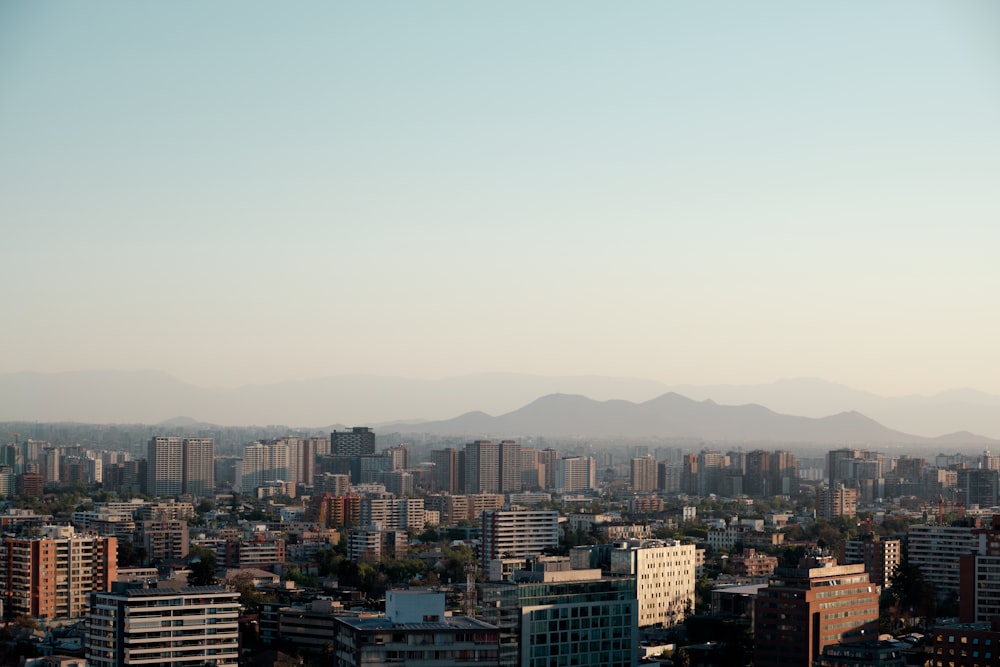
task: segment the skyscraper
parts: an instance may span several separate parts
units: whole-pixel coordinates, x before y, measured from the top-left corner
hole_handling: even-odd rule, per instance
[[[170,497],[182,494],[183,482],[183,460],[182,445],[183,439],[179,437],[155,436],[148,442],[148,482],[147,487],[150,494],[154,496]]]
[[[653,492],[657,490],[657,463],[654,457],[648,456],[631,458],[630,475],[630,484],[632,492]]]
[[[169,497],[185,493],[201,496],[213,493],[215,484],[214,469],[214,438],[184,438],[173,436],[154,436],[148,443],[147,489],[151,495]]]
[[[239,490],[245,493],[251,492],[268,481],[289,481],[288,445],[280,442],[266,443],[257,442],[244,448],[244,456],[240,470]]]
[[[213,493],[215,485],[214,474],[214,438],[185,438],[182,443],[183,470],[182,483],[182,492],[191,494],[195,496],[205,496]]]
[[[481,440],[466,444],[465,449],[465,493],[500,493],[500,448],[498,443],[487,440]]]

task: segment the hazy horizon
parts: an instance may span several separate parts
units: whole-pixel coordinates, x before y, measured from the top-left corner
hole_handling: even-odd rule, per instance
[[[57,0],[0,5],[0,212],[4,233],[0,373],[156,369],[199,387],[233,387],[353,374],[411,378],[446,378],[498,371],[546,376],[607,376],[695,386],[767,384],[779,378],[818,378],[882,396],[928,395],[967,387],[1000,396],[1000,312],[993,306],[1000,281],[1000,193],[1000,6],[993,2],[686,3],[419,3],[394,5],[331,3],[78,3]]]

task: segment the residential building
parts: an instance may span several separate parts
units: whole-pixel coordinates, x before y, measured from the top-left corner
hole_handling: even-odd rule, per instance
[[[135,544],[144,548],[147,560],[174,561],[181,560],[187,557],[189,553],[189,526],[186,521],[178,520],[141,521],[135,533]]]
[[[239,593],[215,586],[172,588],[153,588],[120,583],[111,591],[94,593],[86,624],[85,644],[87,663],[90,667],[126,667],[132,665],[155,665],[159,667],[192,667],[210,664],[216,667],[237,667],[239,658],[238,635]]]
[[[467,493],[500,493],[506,491],[521,491],[521,452],[519,443],[508,441],[497,442],[485,440],[468,443],[465,447],[465,489]]]
[[[796,568],[777,568],[768,586],[759,590],[755,603],[754,622],[755,649],[754,654],[754,667],[811,667],[827,645],[878,639],[878,594],[861,564],[838,565],[832,557],[813,555],[803,559]]]
[[[559,539],[558,510],[487,510],[482,513],[482,566],[487,569],[490,560],[499,558],[520,557],[543,554],[546,549],[557,548]]]
[[[885,587],[891,584],[891,580],[901,562],[902,546],[900,539],[891,539],[883,540],[877,535],[866,535],[862,539],[845,541],[845,564],[863,563],[873,583],[881,587]]]
[[[359,522],[361,526],[370,526],[375,524],[384,529],[420,532],[425,529],[424,504],[424,499],[404,498],[361,498],[360,503],[360,509]]]
[[[368,527],[351,528],[348,532],[348,557],[357,563],[363,560],[377,560],[383,558],[401,558],[406,555],[408,543],[408,534],[403,530],[394,530],[368,526]]]
[[[182,442],[183,473],[182,478],[182,493],[190,494],[196,497],[203,497],[213,495],[215,488],[215,471],[214,438],[184,438]]]
[[[88,607],[90,592],[108,590],[117,576],[117,538],[85,534],[77,534],[72,526],[47,526],[41,527],[39,536],[29,537],[4,536],[0,541],[0,598],[5,616],[12,618],[23,615],[39,619],[69,619],[82,617]]]
[[[468,667],[499,667],[500,630],[495,626],[470,617],[445,615],[445,593],[416,590],[391,590],[386,593],[386,615],[360,617],[338,616],[335,621],[334,652],[336,663],[342,667],[390,667],[394,665],[420,665],[424,667],[446,667],[453,665]]]
[[[560,458],[557,464],[557,474],[556,489],[563,493],[592,490],[597,488],[596,471],[596,464],[593,457],[585,457],[575,456]]]
[[[971,521],[959,521],[952,525],[913,525],[909,527],[907,541],[907,555],[909,564],[919,568],[925,581],[934,585],[938,597],[943,597],[949,593],[958,593],[960,586],[960,560],[962,556],[978,553],[980,549],[980,542],[985,541],[985,537]]]
[[[647,541],[623,541],[616,543],[611,551],[610,572],[617,575],[630,575],[636,577],[636,595],[638,603],[638,627],[671,627],[683,622],[687,615],[693,612],[696,580],[695,545],[672,541],[651,540]]]
[[[645,493],[657,491],[657,460],[651,456],[631,458],[630,469],[630,488],[633,493]]]
[[[756,578],[765,578],[770,576],[778,566],[778,557],[768,555],[751,548],[745,548],[742,552],[731,557],[730,561],[735,575],[739,577]]]
[[[259,487],[264,486],[266,482],[275,481],[286,481],[290,480],[289,457],[289,448],[287,444],[279,441],[271,443],[258,442],[245,447],[243,459],[241,463],[239,479],[236,488],[243,493],[252,493]]]
[[[148,472],[148,480],[147,487],[151,495],[161,497],[172,497],[182,493],[183,470],[182,438],[176,437],[157,436],[150,439],[147,450]]]
[[[196,496],[205,496],[214,492],[215,480],[214,438],[184,438],[173,436],[155,436],[149,440],[147,448],[147,487],[150,494],[161,497],[170,497],[185,493],[190,493]]]
[[[857,497],[857,489],[845,487],[841,482],[833,487],[822,487],[817,491],[816,514],[818,518],[854,517],[856,515]]]

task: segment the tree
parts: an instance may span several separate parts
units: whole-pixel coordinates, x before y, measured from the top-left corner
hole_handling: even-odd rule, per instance
[[[216,556],[214,552],[206,550],[208,553],[197,556],[198,559],[192,562],[190,567],[191,571],[189,578],[189,583],[193,586],[207,586],[216,584]]]

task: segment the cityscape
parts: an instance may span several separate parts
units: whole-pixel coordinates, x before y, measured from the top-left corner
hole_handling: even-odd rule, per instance
[[[346,2],[342,0],[172,2],[0,0],[0,305],[0,667],[1000,667],[1000,309],[994,307],[1000,287],[1000,2],[721,0]]]
[[[600,448],[582,442],[414,437],[357,425],[314,434],[295,429],[233,446],[234,435],[191,424],[124,450],[46,441],[16,432],[2,449],[0,599],[6,625],[3,664],[47,665],[472,665],[476,666],[611,665],[731,666],[990,665],[1000,632],[1000,455],[988,451],[920,456],[849,447],[830,449],[820,456],[784,449],[622,443]],[[63,424],[81,441],[100,441],[106,427]]]

